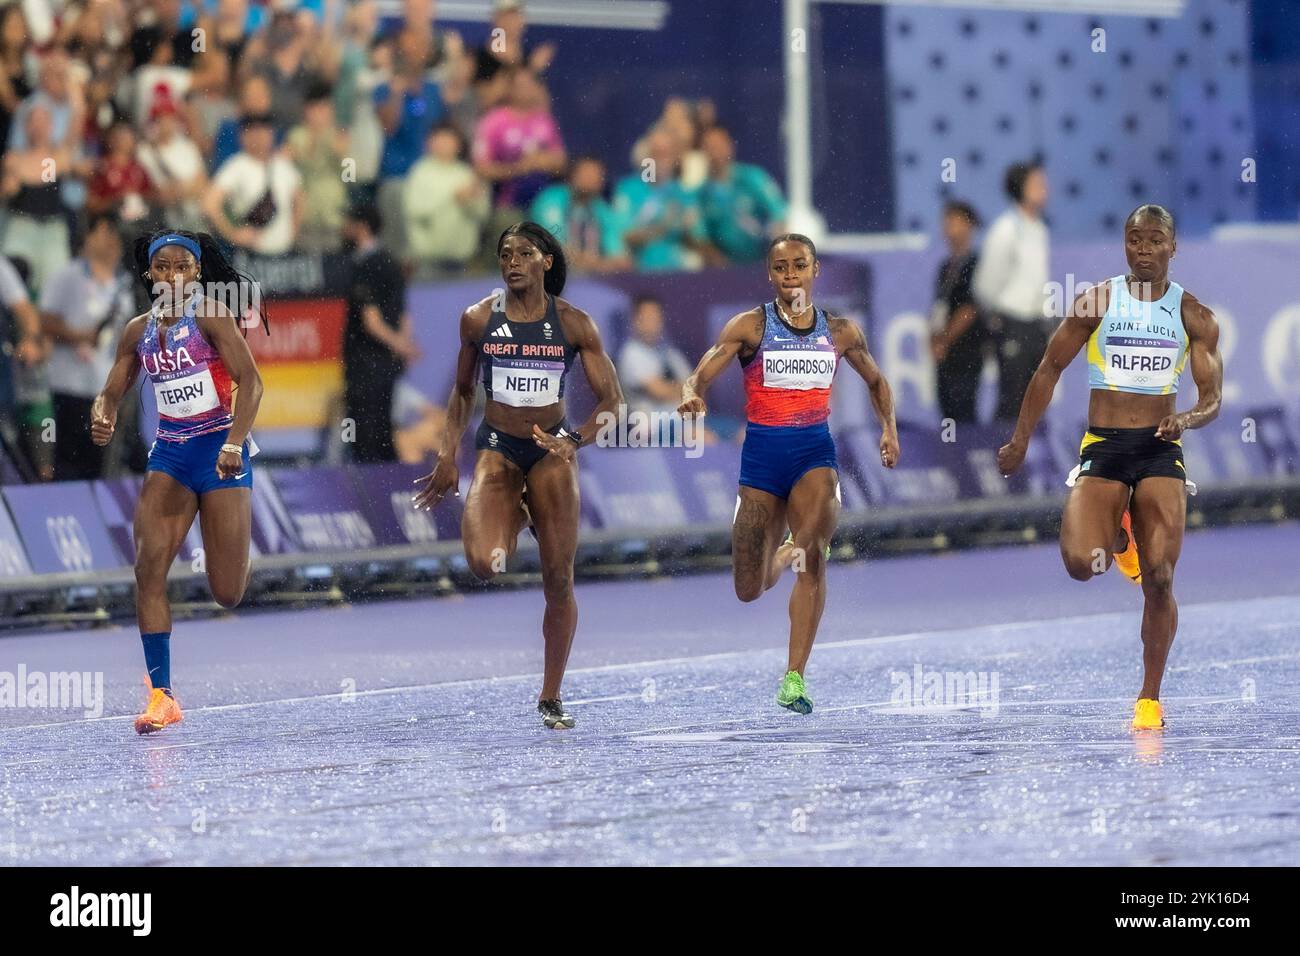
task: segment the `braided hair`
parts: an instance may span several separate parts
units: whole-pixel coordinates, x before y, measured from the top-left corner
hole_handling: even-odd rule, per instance
[[[149,273],[150,267],[149,247],[158,238],[170,235],[179,236],[197,244],[201,252],[200,261],[204,285],[232,286],[238,290],[237,301],[230,307],[246,336],[247,329],[242,312],[245,308],[256,313],[265,332],[269,335],[269,320],[259,284],[253,277],[236,269],[231,263],[218,242],[212,235],[204,232],[196,233],[179,230],[161,230],[150,234],[137,236],[132,250],[136,271],[150,299],[154,293],[154,285]]]

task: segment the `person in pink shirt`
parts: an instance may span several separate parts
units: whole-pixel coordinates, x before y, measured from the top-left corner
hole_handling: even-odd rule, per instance
[[[550,109],[549,96],[544,86],[531,70],[524,68],[510,68],[509,94],[504,104],[489,111],[478,123],[474,143],[474,163],[478,174],[495,185],[495,201],[498,208],[526,209],[539,192],[564,171],[567,159],[560,131]]]

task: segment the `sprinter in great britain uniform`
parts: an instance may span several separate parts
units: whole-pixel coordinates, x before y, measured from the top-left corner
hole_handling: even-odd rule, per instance
[[[484,581],[505,570],[522,529],[530,523],[539,545],[546,607],[542,627],[545,646],[543,683],[537,707],[545,727],[558,730],[574,727],[574,718],[562,709],[560,690],[578,618],[572,583],[579,519],[576,449],[595,440],[599,416],[614,413],[622,399],[615,371],[590,316],[558,297],[565,286],[566,265],[562,247],[548,231],[532,222],[512,225],[499,238],[497,250],[506,291],[470,306],[461,316],[456,381],[448,404],[447,423],[437,463],[414,500],[417,507],[431,508],[449,494],[460,494],[456,455],[473,407],[481,367],[481,380],[488,400],[476,438],[477,459],[462,518],[462,535],[468,566]],[[566,375],[577,355],[598,403],[590,418],[577,429],[566,424],[563,398]]]
[[[998,453],[1000,469],[1009,476],[1021,465],[1032,433],[1050,401],[1059,375],[1086,344],[1090,391],[1088,426],[1082,442],[1080,459],[1069,480],[1072,489],[1063,514],[1060,546],[1069,575],[1082,581],[1104,572],[1113,558],[1123,572],[1143,588],[1143,679],[1131,725],[1137,731],[1156,731],[1165,725],[1159,692],[1178,617],[1172,584],[1184,532],[1187,493],[1195,488],[1187,479],[1181,444],[1182,432],[1208,424],[1219,414],[1223,365],[1218,350],[1218,329],[1212,312],[1168,277],[1169,264],[1177,249],[1173,217],[1159,205],[1141,205],[1131,214],[1125,224],[1125,249],[1130,273],[1110,279],[1080,295],[1053,337],[1025,396],[1013,437]],[[1175,413],[1179,375],[1189,360],[1199,399],[1189,412]]]
[[[126,325],[108,381],[92,407],[91,438],[101,446],[111,439],[120,403],[142,369],[153,387],[160,421],[134,520],[135,565],[137,613],[151,689],[147,710],[134,721],[138,734],[150,733],[183,719],[171,686],[170,660],[171,613],[166,591],[166,574],[197,514],[202,532],[206,573],[213,598],[224,607],[235,607],[242,598],[248,578],[251,523],[251,429],[263,394],[261,379],[233,311],[202,293],[203,284],[217,283],[224,289],[244,288],[251,280],[233,270],[209,235],[172,232],[139,239],[135,251],[137,269],[155,305]]]
[[[840,505],[836,452],[828,424],[831,385],[840,360],[848,363],[867,383],[875,413],[882,427],[881,463],[894,468],[899,452],[891,389],[867,349],[862,330],[851,321],[832,316],[812,304],[812,285],[819,268],[815,247],[807,237],[791,234],[772,240],[767,257],[769,279],[777,293],[774,300],[731,319],[683,388],[682,415],[704,415],[703,392],[735,357],[741,361],[747,398],[747,424],[739,481],[739,494],[733,528],[733,571],[736,594],[743,602],[753,601],[775,584],[786,567],[793,567],[797,575],[790,600],[789,662],[777,696],[777,704],[801,714],[811,713],[813,703],[803,678],[826,599],[826,563]]]

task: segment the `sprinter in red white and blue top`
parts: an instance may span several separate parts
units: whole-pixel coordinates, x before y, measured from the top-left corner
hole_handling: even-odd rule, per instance
[[[205,234],[165,232],[138,239],[134,250],[137,272],[151,295],[152,309],[127,323],[105,385],[91,409],[91,435],[96,444],[107,445],[113,434],[120,403],[142,370],[154,389],[160,421],[134,520],[135,566],[137,614],[151,690],[147,708],[134,722],[138,734],[152,733],[183,718],[172,689],[170,670],[171,611],[166,592],[166,575],[197,514],[200,520],[207,577],[214,600],[226,608],[241,601],[248,580],[251,527],[252,446],[250,433],[262,396],[262,381],[234,312],[222,302],[205,294],[204,289],[229,291],[251,289],[253,282],[230,265],[213,239]]]
[[[682,415],[704,415],[703,392],[735,357],[742,364],[747,400],[747,420],[733,533],[733,569],[736,594],[743,602],[753,601],[775,584],[786,567],[793,567],[797,575],[789,606],[790,629],[787,671],[777,696],[777,704],[804,715],[814,706],[803,679],[826,597],[826,563],[841,504],[836,454],[828,423],[831,384],[841,360],[854,369],[867,383],[875,413],[881,425],[880,453],[883,466],[894,468],[899,452],[892,391],[868,350],[862,330],[854,322],[827,313],[813,304],[812,289],[820,267],[812,240],[794,233],[773,239],[767,255],[768,276],[777,294],[773,301],[733,317],[683,387]]]

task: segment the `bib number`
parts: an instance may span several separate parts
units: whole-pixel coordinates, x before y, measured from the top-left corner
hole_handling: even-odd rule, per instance
[[[155,398],[159,414],[174,419],[189,418],[217,408],[220,401],[210,370],[206,369],[180,378],[154,383]]]

